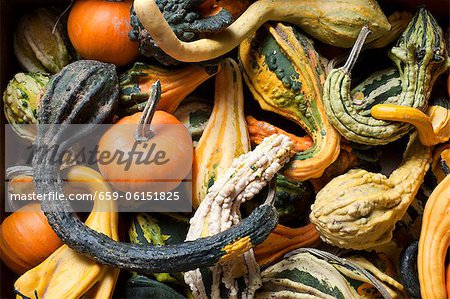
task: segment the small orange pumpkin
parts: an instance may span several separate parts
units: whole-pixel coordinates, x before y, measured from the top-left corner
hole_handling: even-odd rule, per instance
[[[36,266],[44,260],[59,247],[63,244],[54,232],[48,223],[47,220],[38,203],[32,203],[21,208],[6,218],[0,226],[0,256],[4,263],[13,271],[19,275]]]
[[[130,24],[130,11],[132,0],[77,0],[72,7],[69,15],[67,27],[69,37],[75,49],[82,57],[116,64],[120,66],[130,63],[138,54],[138,43],[131,41],[128,37],[128,33],[132,28]]]
[[[173,115],[161,110],[155,111],[161,94],[161,88],[158,80],[153,86],[149,101],[144,111],[122,118],[105,133],[100,140],[98,150],[98,167],[104,178],[118,190],[126,192],[143,192],[147,191],[162,192],[173,190],[190,173],[192,166],[193,151],[192,140],[189,133],[182,123]],[[128,167],[119,161],[118,153],[123,153],[122,161],[130,161]],[[111,157],[116,154],[118,159],[105,159],[100,156],[109,153]],[[139,159],[138,153],[142,153]],[[151,128],[147,125],[151,123]]]

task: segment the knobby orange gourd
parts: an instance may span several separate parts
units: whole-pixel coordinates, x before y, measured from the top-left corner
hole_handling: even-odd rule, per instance
[[[437,299],[446,298],[445,263],[446,255],[450,245],[450,175],[447,175],[445,179],[439,183],[429,198],[426,204],[423,216],[421,234],[419,239],[418,260],[418,271],[422,299]]]
[[[130,24],[130,9],[132,4],[132,0],[77,0],[72,7],[69,15],[67,27],[69,37],[75,49],[82,57],[99,61],[113,63],[120,66],[130,63],[138,54],[138,43],[132,42],[128,37],[128,33],[132,28]]]
[[[246,118],[248,128],[251,142],[257,145],[261,143],[263,139],[271,135],[279,134],[283,134],[289,137],[293,143],[293,147],[292,154],[310,149],[314,144],[310,136],[308,135],[301,137],[289,133],[269,123],[264,121],[260,121],[249,115]]]
[[[191,172],[193,149],[190,134],[181,122],[172,115],[163,111],[155,111],[161,95],[161,87],[159,81],[153,84],[149,101],[144,111],[122,118],[103,135],[99,142],[98,167],[105,179],[117,189],[123,191],[145,192],[152,189],[159,192],[171,191]],[[122,160],[133,161],[128,165],[120,164],[119,157],[107,163],[101,163],[102,155],[107,152],[114,154],[120,152],[125,153]],[[137,153],[142,151],[143,155],[139,158]]]

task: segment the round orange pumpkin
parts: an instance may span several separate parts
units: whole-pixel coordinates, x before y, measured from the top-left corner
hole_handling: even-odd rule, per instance
[[[47,220],[38,203],[32,203],[21,208],[6,218],[0,226],[0,254],[1,258],[6,265],[17,274],[21,274],[36,266],[44,260],[59,247],[63,244],[54,232],[48,223]]]
[[[98,167],[105,179],[117,189],[121,191],[140,192],[150,191],[155,192],[161,192],[170,191],[177,187],[182,180],[191,172],[193,153],[192,141],[189,132],[175,116],[163,111],[155,111],[151,121],[151,129],[154,135],[147,141],[138,143],[135,139],[135,131],[144,114],[139,112],[121,119],[106,132],[100,140],[98,151]],[[119,153],[124,153],[122,161],[131,161],[129,167],[119,161]],[[138,159],[148,162],[154,160],[159,163],[137,163]],[[141,158],[138,158],[138,152],[142,152]],[[155,160],[156,155],[161,157]],[[106,155],[107,159],[100,157]],[[116,159],[111,158],[116,154]],[[164,157],[162,157],[159,153],[163,153]]]
[[[82,57],[116,64],[120,66],[130,63],[138,54],[138,44],[131,41],[128,37],[128,33],[131,29],[130,20],[130,11],[132,0],[117,1],[109,0],[77,0],[71,9],[69,16],[67,25],[69,37],[75,49]]]

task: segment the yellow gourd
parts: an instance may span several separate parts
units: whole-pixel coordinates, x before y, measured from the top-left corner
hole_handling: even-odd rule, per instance
[[[86,256],[81,255],[64,244],[39,265],[23,274],[14,284],[17,298],[25,297],[42,299],[49,298],[79,298],[86,294],[88,298],[96,298],[100,299],[111,298],[118,275],[119,270],[98,263]],[[114,240],[118,240],[118,218],[115,201],[100,201],[96,200],[92,211],[86,221],[86,225],[95,230],[108,236]],[[81,182],[82,186],[87,188],[90,193],[111,192],[111,189],[98,172],[86,167],[76,166],[70,170],[67,177],[72,183]]]

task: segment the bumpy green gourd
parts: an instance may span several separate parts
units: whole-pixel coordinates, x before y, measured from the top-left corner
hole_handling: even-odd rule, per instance
[[[30,72],[35,72],[56,73],[59,71],[71,61],[75,59],[75,55],[66,33],[64,26],[59,18],[60,12],[54,9],[46,8],[39,8],[23,15],[20,20],[14,36],[14,49],[16,56],[23,68]]]
[[[23,124],[37,124],[36,113],[37,115],[38,98],[44,91],[45,87],[49,80],[49,76],[47,74],[39,73],[17,73],[9,83],[3,95],[4,111],[6,118],[12,129],[22,138],[32,141],[35,139],[36,133],[35,128],[29,125],[21,126]]]
[[[315,225],[323,240],[336,246],[355,249],[365,249],[389,242],[396,223],[403,217],[418,191],[431,162],[431,148],[423,146],[414,133],[411,138],[405,153],[402,165],[391,174],[389,178],[379,173],[373,173],[360,169],[355,169],[335,178],[318,193],[315,201],[311,208],[310,220]]]
[[[327,120],[322,102],[322,88],[326,76],[321,56],[315,51],[312,41],[293,27],[278,23],[272,26],[268,24],[259,29],[254,35],[241,43],[239,50],[239,54],[244,70],[244,78],[250,90],[263,109],[277,113],[301,126],[312,138],[314,145],[310,149],[296,153],[294,157],[290,162],[284,174],[291,180],[303,180],[320,177],[325,169],[338,158],[340,147],[340,137]]]
[[[388,55],[396,66],[397,70],[391,69],[376,73],[358,86],[352,93],[350,72],[358,56],[365,39],[369,33],[367,28],[363,29],[345,65],[341,68],[335,69],[328,75],[324,89],[324,102],[326,114],[334,127],[348,140],[359,143],[371,145],[381,145],[397,140],[411,130],[412,126],[406,123],[378,120],[371,116],[370,111],[374,105],[382,103],[413,107],[423,111],[427,108],[429,97],[435,81],[437,77],[448,69],[450,63],[442,31],[431,14],[424,8],[420,8]]]

